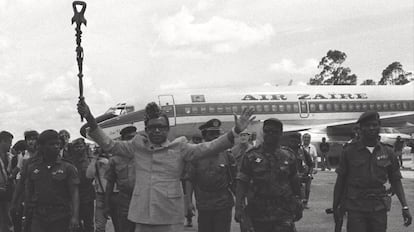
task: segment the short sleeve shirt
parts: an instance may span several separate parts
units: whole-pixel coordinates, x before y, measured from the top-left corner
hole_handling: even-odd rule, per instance
[[[346,176],[346,207],[351,210],[370,211],[376,211],[384,209],[385,207],[382,201],[371,196],[379,196],[385,194],[385,188],[384,184],[388,181],[393,182],[402,178],[397,158],[392,148],[386,145],[379,143],[376,145],[372,154],[360,141],[348,144],[344,150],[340,157],[339,167],[336,170],[337,174]]]

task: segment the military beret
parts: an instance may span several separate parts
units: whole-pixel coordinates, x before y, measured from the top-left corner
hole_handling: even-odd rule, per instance
[[[357,121],[358,124],[363,123],[367,121],[374,120],[378,120],[379,122],[380,117],[378,113],[379,112],[373,111],[368,111],[361,114],[361,115]]]
[[[28,140],[30,138],[38,139],[39,135],[39,133],[38,132],[34,130],[29,130],[31,131],[26,131],[24,132],[24,136],[25,140]]]
[[[53,140],[59,140],[59,135],[57,131],[50,129],[48,130],[46,130],[41,133],[38,138],[38,143],[42,145],[46,144],[46,142]]]
[[[212,119],[208,121],[199,127],[199,130],[203,131],[204,130],[220,130],[221,122],[220,120],[216,119]]]
[[[270,119],[266,119],[263,124],[263,128],[266,124],[267,125],[271,124],[276,126],[280,128],[282,131],[283,129],[283,124],[279,119],[273,118],[268,118]]]
[[[134,126],[128,126],[124,128],[120,131],[120,135],[122,136],[126,134],[133,133],[135,133],[137,130],[138,129]]]

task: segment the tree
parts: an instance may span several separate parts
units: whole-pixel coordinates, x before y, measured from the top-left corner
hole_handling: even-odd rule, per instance
[[[410,81],[406,78],[411,75],[411,73],[407,73],[403,68],[402,64],[399,62],[393,62],[385,68],[382,72],[382,77],[378,84],[381,85],[403,85],[409,82]]]
[[[319,63],[318,68],[323,70],[308,81],[310,85],[356,85],[357,80],[357,76],[355,74],[351,74],[351,69],[348,67],[341,67],[342,63],[346,60],[347,56],[345,53],[337,50],[329,50],[326,56],[323,57]]]
[[[363,85],[376,85],[376,82],[371,79],[367,79],[365,80],[360,84]]]

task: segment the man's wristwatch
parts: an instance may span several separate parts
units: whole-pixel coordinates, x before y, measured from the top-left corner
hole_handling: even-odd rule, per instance
[[[402,210],[409,210],[409,207],[408,206],[404,206],[403,205]]]

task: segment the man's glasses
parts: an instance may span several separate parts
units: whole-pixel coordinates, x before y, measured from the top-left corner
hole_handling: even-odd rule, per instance
[[[168,131],[169,127],[170,126],[164,125],[151,125],[147,126],[146,130],[150,132],[154,132],[158,131],[163,132]]]

